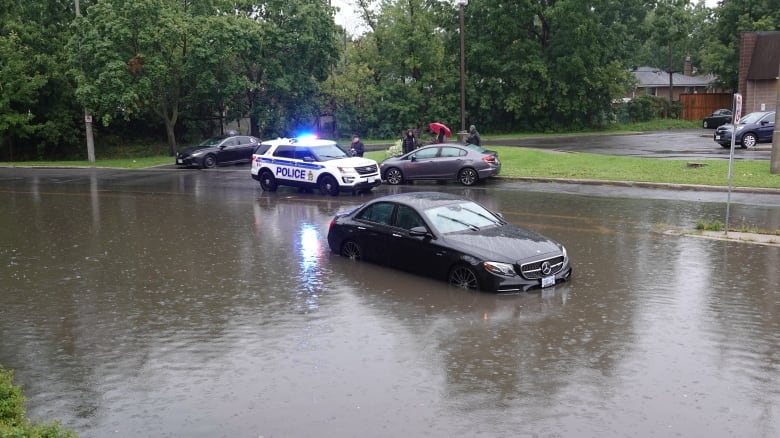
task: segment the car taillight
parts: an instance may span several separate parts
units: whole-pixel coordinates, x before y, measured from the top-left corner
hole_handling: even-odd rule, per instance
[[[486,156],[481,159],[489,163],[495,163],[496,160],[494,156],[490,155],[492,156]]]

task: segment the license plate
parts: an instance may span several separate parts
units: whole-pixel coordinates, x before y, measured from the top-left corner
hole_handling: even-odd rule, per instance
[[[177,163],[180,164],[184,163],[183,162],[183,160],[181,159],[177,159]]]
[[[547,277],[543,277],[541,280],[541,287],[544,288],[555,285],[555,277],[553,276],[549,276]]]
[[[720,135],[716,135],[715,138],[715,140],[720,140],[721,136]]]

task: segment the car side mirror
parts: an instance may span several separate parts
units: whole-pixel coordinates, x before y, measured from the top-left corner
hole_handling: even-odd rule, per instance
[[[416,161],[416,157],[417,156],[413,155],[410,157],[410,161],[414,162]]]
[[[410,228],[409,233],[411,236],[420,237],[430,236],[427,229],[423,226],[417,226],[417,227]]]

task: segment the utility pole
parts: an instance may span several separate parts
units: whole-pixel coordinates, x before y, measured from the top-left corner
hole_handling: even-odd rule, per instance
[[[779,68],[779,73],[776,81],[777,91],[777,95],[775,109],[775,124],[774,126],[772,147],[770,159],[770,171],[772,174],[776,174],[780,173],[780,99],[780,66]]]
[[[95,163],[94,143],[92,127],[92,116],[85,106],[84,115],[86,135],[87,145],[88,161],[91,163]],[[79,0],[75,0],[75,8],[76,16],[81,17]],[[83,65],[82,68],[83,71]]]

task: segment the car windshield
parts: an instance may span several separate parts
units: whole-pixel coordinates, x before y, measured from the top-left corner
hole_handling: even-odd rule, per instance
[[[213,137],[203,141],[198,145],[200,146],[216,146],[220,144],[226,137]]]
[[[755,112],[746,115],[740,119],[739,124],[743,125],[744,124],[749,124],[756,123],[767,113],[761,112]]]
[[[461,202],[463,203],[454,204],[426,209],[424,213],[429,223],[433,224],[436,229],[443,234],[467,231],[476,231],[486,227],[493,226],[502,223],[501,219],[497,217],[492,213],[478,204],[471,202]]]
[[[326,161],[344,158],[351,156],[339,146],[335,144],[332,145],[322,146],[312,148],[312,152],[316,155],[316,161]]]

